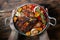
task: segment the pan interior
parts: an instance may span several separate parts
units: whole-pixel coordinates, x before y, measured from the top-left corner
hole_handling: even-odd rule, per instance
[[[28,4],[25,4],[21,6],[19,6],[15,12],[14,17],[13,15],[13,19],[14,27],[23,35],[30,36],[34,36],[39,34],[44,30],[46,30],[44,29],[48,26],[46,26],[48,23],[48,14],[47,16],[46,11],[43,7],[36,4],[30,4],[32,3]]]

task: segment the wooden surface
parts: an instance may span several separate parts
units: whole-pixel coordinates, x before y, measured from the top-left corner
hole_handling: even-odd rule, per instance
[[[0,40],[7,40],[11,32],[11,30],[9,26],[5,26],[4,19],[5,21],[5,18],[10,16],[10,12],[3,12],[5,13],[0,13]]]
[[[53,27],[51,26],[47,29],[50,40],[60,40],[60,0],[30,0],[30,2],[35,2],[35,3],[40,4],[46,7],[49,9],[49,14],[51,17],[55,17],[57,19],[57,23],[56,26]],[[11,11],[10,12],[4,12],[2,13],[0,12],[0,40],[7,40],[10,35],[11,32],[11,30],[9,26],[6,26],[4,25],[4,20],[6,17],[9,17],[11,15]],[[22,4],[23,2],[25,2],[25,1],[29,1],[29,0],[22,0],[18,2],[18,1],[17,2],[13,0],[14,1],[10,0],[11,3],[8,3],[8,1],[0,0],[0,8],[2,10],[2,9],[9,9],[10,8],[10,9],[13,8],[15,6],[16,7],[16,4],[18,6],[19,4]],[[24,38],[23,36],[21,36],[20,33],[18,37],[20,38],[19,40],[21,39],[21,37]],[[38,40],[38,37],[35,37],[34,40]],[[7,4],[10,4],[11,6],[8,6]],[[26,39],[26,40],[29,40],[29,39]],[[14,3],[12,4],[12,3]],[[15,4],[13,5],[13,4]],[[11,1],[12,1],[12,2]],[[7,2],[7,3],[6,3]],[[7,6],[6,5],[7,5]],[[31,39],[30,40],[31,40]]]

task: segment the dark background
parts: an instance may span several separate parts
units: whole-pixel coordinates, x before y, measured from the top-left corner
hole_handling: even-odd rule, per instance
[[[56,26],[53,26],[49,25],[51,26],[47,29],[48,35],[50,39],[51,40],[60,40],[60,0],[0,0],[0,39],[3,40],[7,40],[10,34],[11,30],[9,26],[5,26],[4,21],[5,18],[11,16],[11,10],[15,8],[21,4],[25,2],[33,2],[39,4],[43,6],[45,6],[45,8],[48,8],[49,12],[49,16],[54,17],[57,19],[57,23]],[[24,40],[24,37],[19,34],[18,38],[20,39],[21,37],[21,40],[23,39]],[[37,39],[33,38],[35,39],[33,40],[38,40],[38,36]],[[27,38],[26,40],[28,40]],[[52,22],[53,22],[53,21],[52,20]],[[31,40],[31,39],[30,38],[30,40]]]

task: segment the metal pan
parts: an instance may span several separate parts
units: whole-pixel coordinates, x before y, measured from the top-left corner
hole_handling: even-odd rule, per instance
[[[6,18],[5,21],[5,26],[7,23],[7,19],[11,20],[9,21],[11,22],[7,25],[10,25],[11,29],[17,31],[21,34],[26,36],[26,35],[18,30],[17,27],[14,26],[13,19],[15,12],[18,8],[28,4],[34,4],[36,3],[26,3],[24,4],[23,4],[17,7],[16,9],[12,10],[12,14],[11,17]],[[38,35],[44,32],[49,26],[50,25],[55,26],[56,24],[56,19],[54,17],[50,17],[48,14],[48,10],[47,8],[43,10],[47,11],[46,13],[47,15],[48,21],[45,28],[40,32],[39,31]],[[54,20],[55,23],[54,24],[50,22],[51,19]],[[39,7],[40,5],[37,4]]]

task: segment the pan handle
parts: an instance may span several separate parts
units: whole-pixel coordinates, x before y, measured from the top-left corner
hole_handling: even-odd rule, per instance
[[[10,25],[10,21],[13,16],[14,16],[14,12],[15,10],[16,9],[12,10],[12,16],[8,17],[5,18],[5,26],[6,26]],[[6,22],[8,22],[9,20],[9,23]]]
[[[54,17],[48,17],[49,19],[53,19],[55,22],[54,24],[49,21],[49,24],[53,26],[57,25],[56,24],[56,20]]]
[[[10,17],[6,17],[4,21],[5,21],[5,26],[9,26],[10,24]]]

